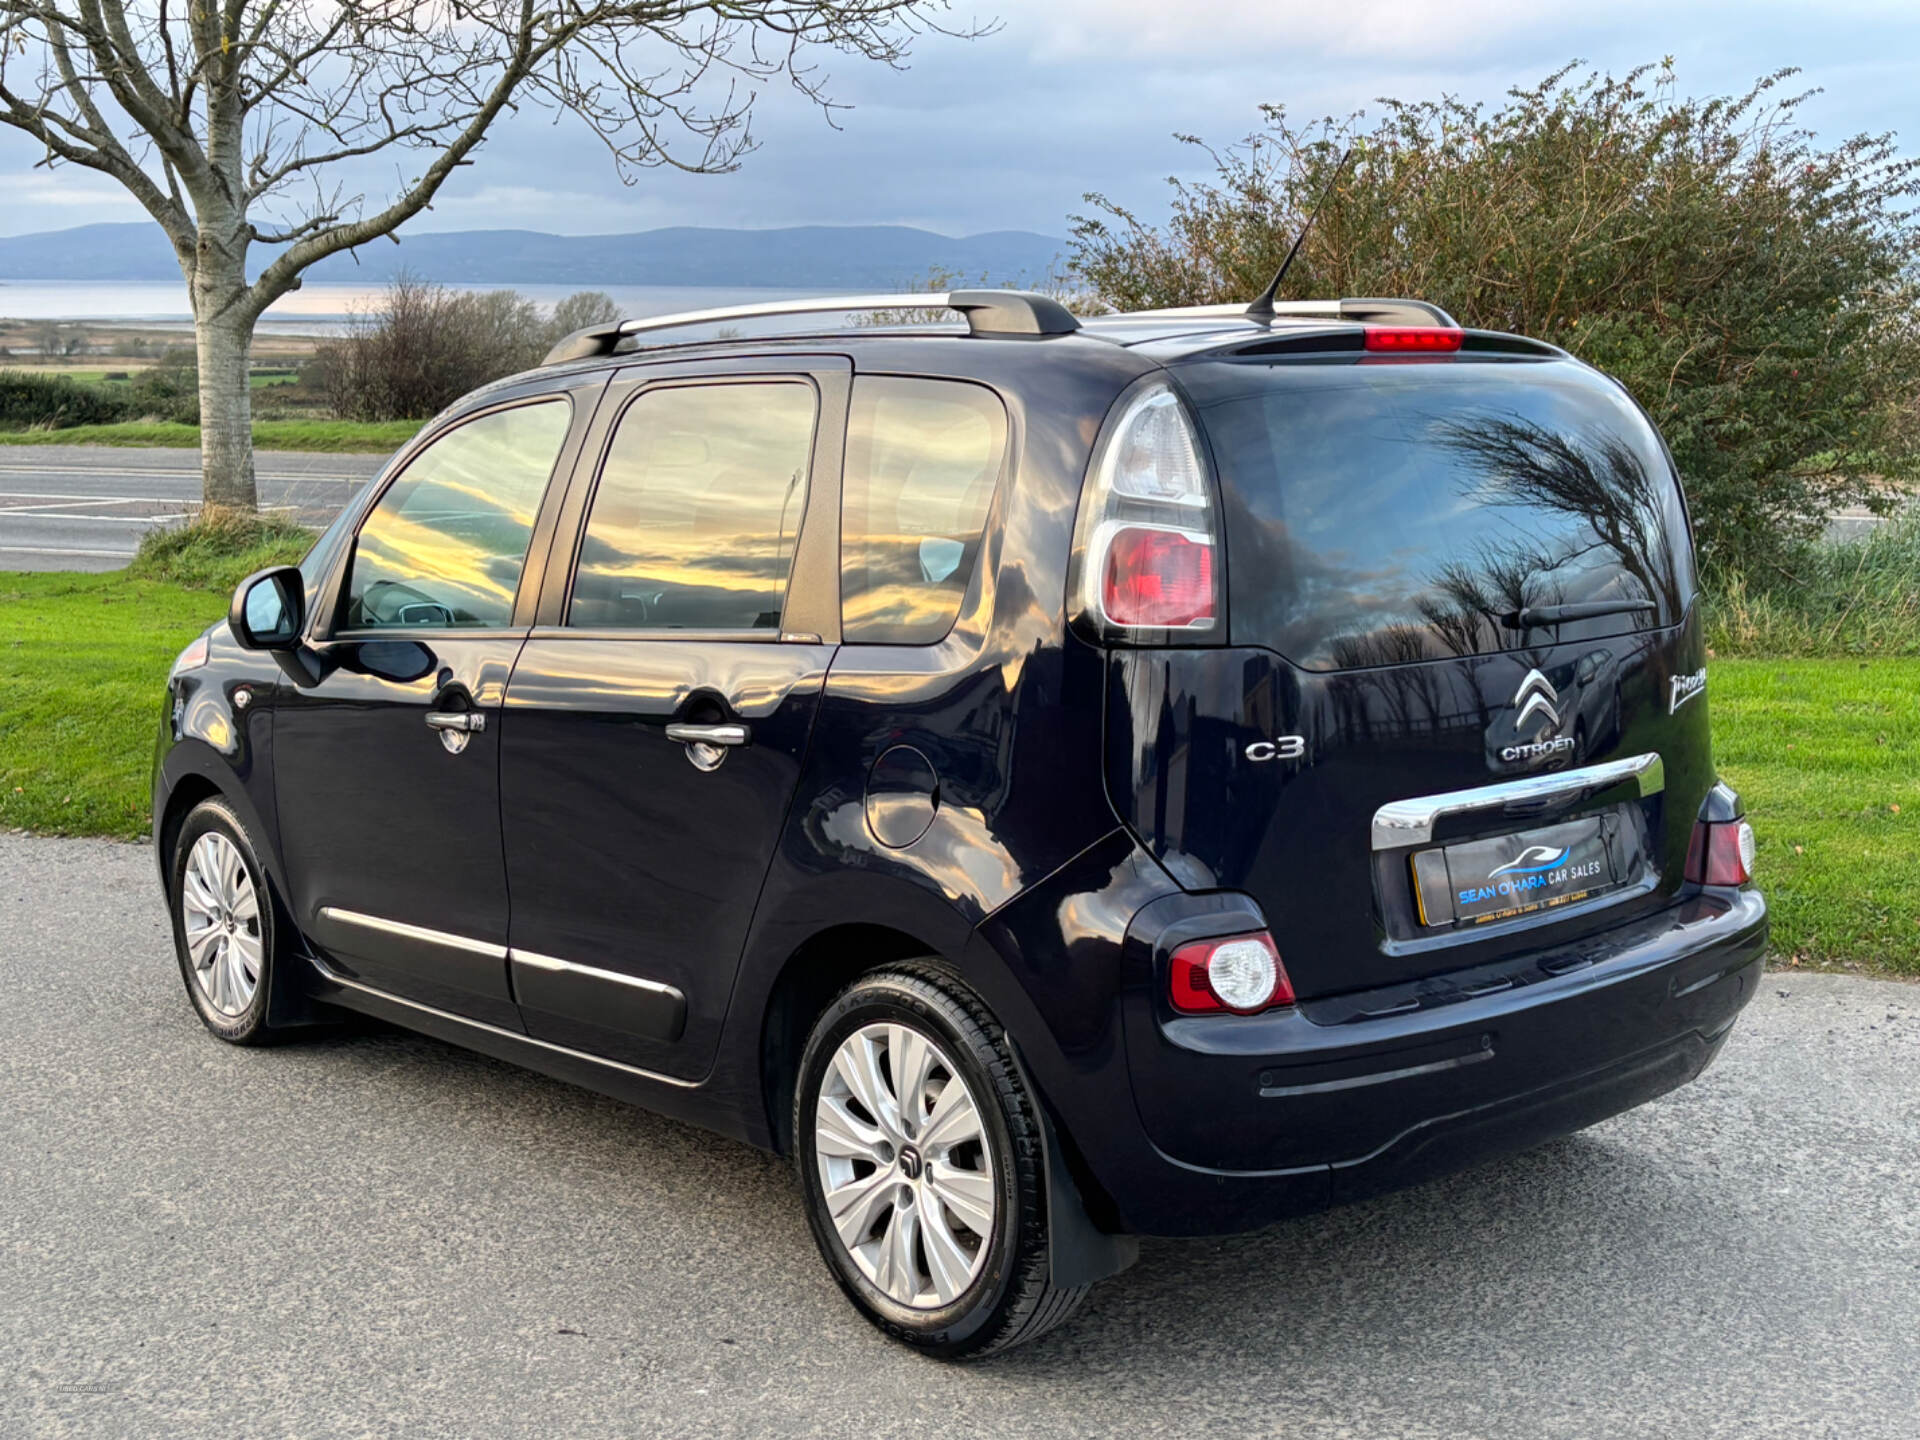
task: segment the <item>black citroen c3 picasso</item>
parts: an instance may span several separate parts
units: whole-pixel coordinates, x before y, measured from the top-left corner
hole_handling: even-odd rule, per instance
[[[1690,525],[1664,443],[1620,386],[1545,343],[1462,329],[1432,305],[1382,299],[1077,318],[1040,295],[962,293],[811,301],[756,312],[757,339],[713,334],[753,317],[716,311],[579,332],[537,370],[484,388],[436,419],[348,506],[299,567],[260,572],[174,666],[155,759],[153,828],[186,992],[214,1035],[245,1045],[363,1011],[791,1155],[819,1249],[845,1294],[890,1336],[946,1357],[992,1352],[1044,1333],[1151,1236],[1239,1233],[1585,1126],[1685,1083],[1712,1060],[1760,976],[1767,925],[1740,800],[1715,776]],[[876,326],[868,313],[934,305],[961,320]]]

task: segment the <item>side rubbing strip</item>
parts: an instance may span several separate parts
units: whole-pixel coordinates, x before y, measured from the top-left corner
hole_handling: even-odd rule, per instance
[[[327,985],[369,997],[383,1005],[395,1007],[453,1026],[465,1027],[515,1048],[529,1048],[626,1075],[678,1088],[698,1088],[700,1081],[655,1072],[490,1024],[401,997],[380,989],[348,978],[332,970],[323,961],[314,961]]]
[[[505,959],[508,954],[507,947],[425,927],[418,926],[331,906],[322,906],[317,914],[322,920],[449,949],[456,950],[491,959]]]
[[[684,1000],[682,993],[674,987],[640,977],[602,969],[514,948],[510,953],[514,963],[555,974],[569,975],[611,983]]]
[[[1506,811],[1519,814],[1558,804],[1572,804],[1618,785],[1632,783],[1642,799],[1664,790],[1664,768],[1660,755],[1650,753],[1556,773],[1522,777],[1477,788],[1391,802],[1378,808],[1372,822],[1372,849],[1382,851],[1431,842],[1440,819],[1455,815]]]
[[[679,1040],[685,1028],[686,1004],[684,995],[678,988],[647,979],[513,948],[509,953],[514,997],[523,1009],[627,1035],[670,1042]]]

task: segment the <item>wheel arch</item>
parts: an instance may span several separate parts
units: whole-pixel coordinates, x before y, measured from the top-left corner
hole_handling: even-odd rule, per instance
[[[227,799],[226,795],[211,778],[196,772],[188,772],[173,785],[167,795],[155,825],[155,843],[163,887],[171,899],[172,856],[178,835],[187,817],[199,805],[209,798]]]
[[[284,898],[286,878],[279,861],[276,831],[256,802],[247,779],[234,769],[227,758],[195,738],[174,743],[161,761],[155,795],[154,838],[163,880],[169,872],[173,843],[187,814],[207,798],[218,798],[231,807],[251,835],[259,860]],[[255,770],[253,777],[256,785],[265,781],[265,774]],[[271,809],[270,789],[266,801]]]
[[[762,1009],[759,1054],[760,1090],[773,1149],[783,1156],[790,1155],[793,1137],[791,1112],[800,1059],[814,1023],[834,998],[860,977],[902,960],[916,959],[938,964],[959,974],[959,967],[932,945],[908,931],[887,924],[860,922],[834,925],[810,937],[790,954],[774,977]]]

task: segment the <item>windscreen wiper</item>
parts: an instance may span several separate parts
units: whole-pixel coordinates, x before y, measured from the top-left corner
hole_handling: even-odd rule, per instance
[[[1609,615],[1653,611],[1658,608],[1654,601],[1621,599],[1546,605],[1527,606],[1515,611],[1507,612],[1500,617],[1501,623],[1508,628],[1525,629]]]

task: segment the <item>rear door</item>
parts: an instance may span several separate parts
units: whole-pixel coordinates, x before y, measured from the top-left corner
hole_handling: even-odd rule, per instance
[[[539,619],[508,684],[502,728],[502,795],[514,989],[529,1033],[675,1076],[702,1074],[716,1044],[749,922],[798,780],[824,677],[838,640],[837,570],[839,485],[850,368],[844,360],[784,358],[629,371],[614,379],[559,531]]]
[[[431,441],[392,479],[355,529],[312,648],[317,670],[308,683],[281,686],[276,699],[274,766],[282,845],[297,921],[347,978],[426,1005],[517,1028],[506,972],[507,906],[499,822],[499,716],[506,683],[531,621],[538,567],[554,517],[545,500],[551,475],[568,463],[593,407],[590,385],[575,395],[539,394],[466,418]]]
[[[1223,504],[1230,634],[1227,649],[1117,653],[1108,765],[1116,803],[1187,883],[1247,890],[1266,909],[1296,988],[1305,997],[1421,983],[1610,926],[1668,902],[1680,886],[1695,811],[1712,779],[1704,702],[1686,688],[1703,663],[1685,518],[1671,464],[1647,420],[1613,383],[1574,362],[1462,357],[1430,362],[1199,362],[1177,372],[1214,455]]]

